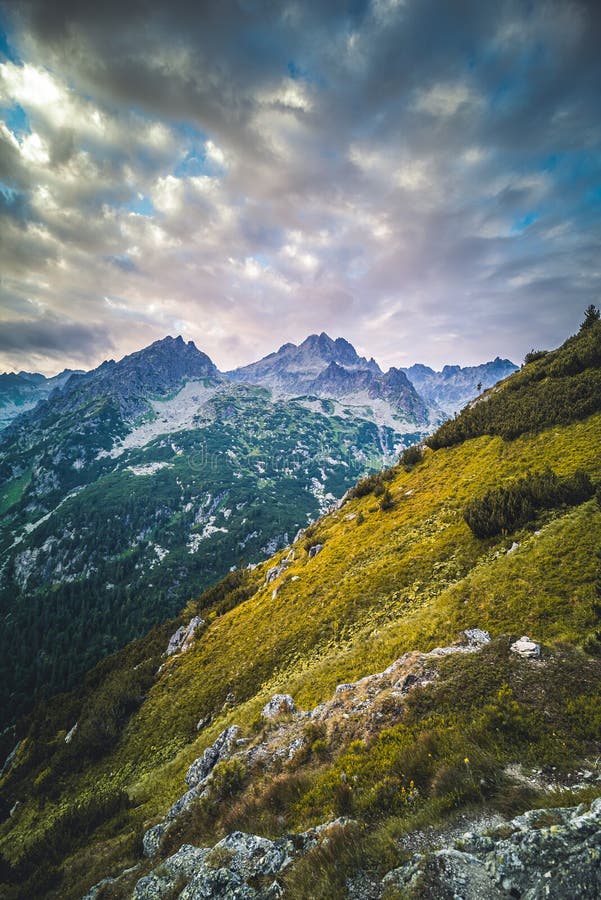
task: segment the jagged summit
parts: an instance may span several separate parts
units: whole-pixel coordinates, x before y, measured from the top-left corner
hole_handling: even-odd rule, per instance
[[[40,410],[33,409],[11,422],[6,430],[8,439],[28,428],[47,427],[47,416],[53,421],[66,417],[71,421],[78,419],[83,423],[91,418],[95,421],[94,430],[98,427],[96,419],[102,409],[103,418],[118,416],[124,421],[132,421],[150,411],[149,401],[166,396],[178,391],[187,381],[208,378],[217,381],[221,380],[217,367],[207,355],[197,349],[192,340],[186,343],[181,336],[175,338],[168,336],[118,360],[106,360],[96,368],[84,373],[65,373],[65,377],[51,387],[60,387],[48,395]]]
[[[390,405],[391,415],[401,415],[421,425],[429,421],[429,410],[410,382],[398,369],[384,374],[374,359],[359,356],[352,344],[342,337],[334,339],[324,332],[310,335],[298,345],[291,343],[284,344],[278,351],[254,363],[226,373],[228,379],[263,385],[280,395],[308,395],[341,400],[358,405],[375,401],[384,401]]]
[[[312,334],[298,345],[288,342],[281,346],[279,350],[253,363],[225,373],[231,380],[262,384],[269,387],[294,393],[305,393],[310,390],[312,381],[333,362],[350,370],[365,370],[381,374],[380,368],[373,359],[368,360],[358,355],[352,344],[340,337],[333,339],[324,332]]]

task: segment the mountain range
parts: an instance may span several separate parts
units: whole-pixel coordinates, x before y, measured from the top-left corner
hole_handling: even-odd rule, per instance
[[[297,347],[289,344],[254,365],[224,374],[191,342],[170,336],[118,361],[109,360],[90,372],[71,374],[63,385],[10,423],[0,435],[0,609],[6,623],[0,643],[0,706],[5,723],[31,707],[36,700],[73,685],[93,663],[176,611],[190,598],[234,569],[257,564],[333,505],[358,478],[393,462],[404,447],[423,440],[443,417],[439,409],[424,401],[402,371],[393,368],[384,374],[373,360],[362,359],[348,342],[322,334],[310,336]]]
[[[43,374],[25,372],[0,374],[0,430],[7,426],[15,417],[32,408],[41,400],[46,398],[54,390],[63,386],[74,372],[74,370],[66,369],[57,375],[47,379]]]
[[[482,394],[389,467],[361,479],[333,506],[257,564],[239,566],[148,633],[106,658],[79,680],[75,690],[48,699],[1,736],[7,755],[0,781],[0,889],[7,900],[30,898],[191,898],[317,900],[336,898],[573,897],[594,900],[599,894],[598,846],[601,833],[601,507],[601,323],[595,320],[555,351],[534,353],[522,368]],[[147,412],[137,426],[127,426],[113,397],[109,419],[115,433],[95,455],[77,450],[77,458],[97,467],[97,479],[59,507],[65,534],[75,533],[71,504],[88,491],[87,515],[100,506],[111,533],[119,529],[114,496],[119,485],[152,484],[144,516],[148,538],[158,544],[191,502],[177,461],[187,430],[137,445],[130,436],[156,423]],[[285,437],[307,423],[301,446],[313,430],[352,421],[311,412],[300,400],[272,400],[264,387],[223,380],[209,370],[180,390],[191,390],[203,434],[216,423],[223,449],[240,455],[247,403],[268,436],[280,434],[268,409],[286,417]],[[270,508],[284,488],[267,470],[256,432],[246,453],[264,467],[261,484],[238,466],[228,474],[243,471],[248,506],[254,489]],[[163,466],[152,475],[125,475],[123,467],[147,466],[171,463],[182,485],[175,500],[162,493]],[[0,649],[3,664],[21,640],[35,653],[37,607]],[[86,641],[103,628],[87,593],[70,610],[83,623]],[[91,425],[104,408],[97,398],[77,407]],[[175,398],[147,399],[158,419]],[[214,511],[213,528],[223,528],[235,515],[228,496],[229,518]],[[135,555],[131,570],[122,558],[119,576],[127,582],[143,557]],[[61,532],[44,521],[44,543]],[[130,498],[118,514],[124,519],[136,512]],[[167,502],[168,517],[154,517]],[[302,466],[292,476],[303,484]]]
[[[517,367],[510,360],[497,358],[480,366],[462,367],[455,365],[445,365],[441,371],[435,371],[427,366],[417,364],[402,370],[425,402],[433,406],[449,416],[456,414],[469,401],[478,395],[485,389],[502,380],[514,372]]]

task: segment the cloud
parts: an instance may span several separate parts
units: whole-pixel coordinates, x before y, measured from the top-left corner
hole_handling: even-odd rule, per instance
[[[60,361],[60,366],[66,359],[65,365],[75,362],[86,363],[91,353],[96,353],[99,346],[106,352],[113,347],[112,342],[105,326],[101,324],[88,324],[60,318],[46,312],[37,318],[4,320],[0,322],[0,352],[8,358],[19,358],[22,353],[28,359]]]
[[[167,332],[184,330],[224,368],[248,361],[286,341],[323,329],[346,336],[382,362],[480,362],[483,355],[520,357],[535,344],[555,344],[579,324],[583,307],[599,298],[600,278],[595,249],[600,239],[601,123],[598,116],[600,15],[597,4],[573,0],[545,0],[527,7],[515,0],[486,4],[468,0],[458,8],[438,0],[305,4],[228,0],[163,4],[140,0],[128,4],[27,0],[8,7],[15,60],[0,64],[0,106],[7,112],[0,130],[0,182],[2,303],[34,301],[49,315],[68,320],[84,309],[88,321],[99,323],[98,346],[85,342],[88,364],[99,362],[110,339],[121,354]],[[16,108],[23,110],[25,127],[10,125]]]

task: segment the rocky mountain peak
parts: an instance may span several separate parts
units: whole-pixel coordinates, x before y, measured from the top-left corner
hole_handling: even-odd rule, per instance
[[[427,366],[416,364],[402,370],[407,376],[418,392],[427,402],[447,415],[453,415],[481,392],[517,370],[517,366],[509,360],[497,358],[477,366],[462,367],[458,365],[445,365],[440,372]]]

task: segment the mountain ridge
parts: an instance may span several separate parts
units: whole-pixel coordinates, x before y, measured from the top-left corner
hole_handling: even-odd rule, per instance
[[[453,828],[453,816],[483,817],[514,834],[513,817],[539,805],[545,812],[536,847],[558,832],[552,815],[586,809],[599,793],[599,655],[601,643],[598,596],[601,508],[590,490],[601,482],[598,448],[601,437],[601,326],[595,326],[513,375],[473,408],[494,409],[489,420],[466,409],[424,449],[405,455],[394,469],[359,483],[338,506],[258,567],[236,571],[162,626],[96,667],[78,692],[55,699],[18,727],[14,742],[21,738],[1,785],[6,810],[15,809],[0,831],[8,900],[29,896],[76,898],[101,880],[116,898],[209,889],[218,873],[222,883],[266,898],[273,883],[291,900],[356,896],[363,884],[380,897],[386,872],[407,887],[412,873],[414,831],[424,873],[409,884],[411,900],[428,896],[428,829]],[[566,503],[560,492],[515,525],[484,539],[476,536],[465,517],[466,506],[520,487],[528,473],[551,469],[560,485],[581,470],[589,481],[585,494]],[[238,854],[242,844],[266,852],[273,840],[291,848],[285,870],[252,871],[252,885],[247,884]],[[493,884],[503,899],[524,888],[519,865]],[[590,886],[591,860],[569,858],[570,877]],[[555,398],[534,424],[529,414],[542,389]],[[164,656],[180,629],[191,637],[182,652]],[[588,391],[585,408],[569,403],[574,386]],[[331,848],[309,843],[314,828],[327,832]],[[512,428],[506,438],[497,432],[503,414]],[[191,869],[173,868],[189,853]]]
[[[448,416],[454,415],[478,394],[519,369],[512,361],[498,357],[493,360],[474,366],[445,365],[439,372],[422,364],[415,364],[402,370],[425,401],[433,405]]]

